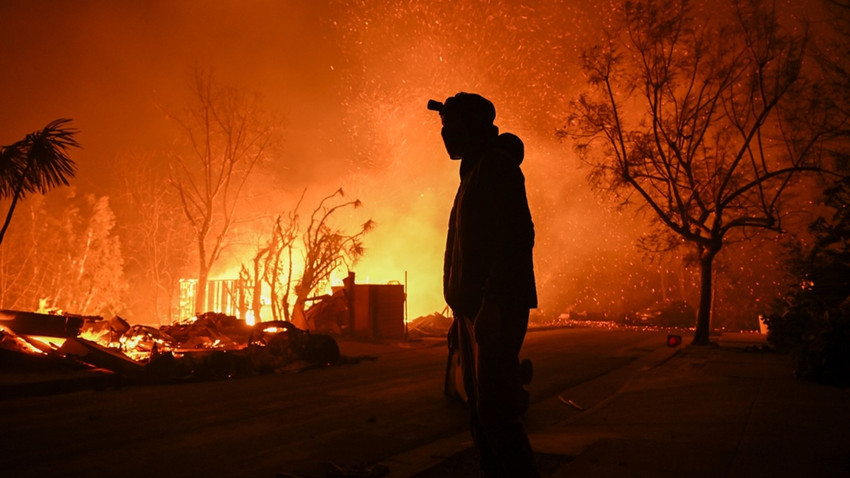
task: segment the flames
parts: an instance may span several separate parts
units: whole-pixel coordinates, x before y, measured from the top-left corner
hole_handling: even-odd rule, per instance
[[[339,349],[335,339],[328,335],[310,333],[284,321],[266,322],[251,326],[244,321],[224,314],[206,313],[184,322],[158,327],[130,325],[118,317],[106,320],[98,317],[63,316],[4,310],[0,314],[0,349],[9,362],[24,367],[36,367],[32,370],[87,369],[96,374],[111,372],[119,379],[109,383],[146,383],[219,379],[298,369],[338,363],[340,359]]]

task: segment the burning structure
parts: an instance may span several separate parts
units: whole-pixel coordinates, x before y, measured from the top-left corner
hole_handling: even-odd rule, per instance
[[[405,315],[406,293],[405,286],[396,282],[385,284],[355,284],[355,273],[349,273],[340,286],[331,287],[329,293],[306,299],[313,304],[305,310],[304,322],[307,329],[328,334],[385,339],[402,339],[406,336]],[[250,325],[261,322],[250,307],[256,292],[253,284],[248,281],[238,280],[207,280],[206,309],[240,318]],[[196,281],[181,280],[178,313],[181,321],[191,320],[195,315],[191,312],[195,296]],[[260,317],[272,317],[268,299],[261,297]]]
[[[192,320],[157,328],[139,325],[130,325],[118,316],[108,319],[69,315],[52,315],[0,309],[0,355],[7,366],[31,370],[80,369],[111,375],[120,380],[141,383],[220,379],[334,364],[340,361],[339,347],[333,337],[323,334],[312,334],[285,321],[265,322],[250,326],[232,316],[214,313],[202,314]]]
[[[392,339],[405,338],[406,332],[404,316],[404,306],[406,298],[404,286],[400,284],[354,284],[354,274],[349,274],[342,286],[332,288],[332,295],[324,296],[307,311],[307,321],[315,330],[338,334],[365,337]]]
[[[379,339],[404,339],[406,332],[404,318],[405,291],[402,284],[355,284],[352,273],[341,287],[335,287],[332,294],[314,298],[314,303],[306,313],[310,330],[302,329],[285,320],[267,321],[254,324],[226,313],[208,312],[164,326],[132,325],[118,316],[107,318],[66,314],[48,314],[11,310],[0,310],[0,357],[6,366],[26,370],[87,370],[101,377],[100,383],[155,383],[194,380],[211,380],[303,369],[340,363],[340,350],[333,335]]]

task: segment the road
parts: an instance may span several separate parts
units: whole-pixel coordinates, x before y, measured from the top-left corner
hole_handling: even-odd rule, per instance
[[[399,344],[376,344],[340,341],[344,356],[361,359],[355,363],[295,373],[267,375],[228,381],[140,387],[1,400],[0,429],[3,444],[0,453],[4,476],[182,476],[240,476],[273,477],[279,472],[304,472],[315,470],[320,463],[332,462],[349,467],[378,463],[438,441],[465,434],[467,423],[465,407],[446,399],[442,393],[446,354],[445,341],[428,340]],[[530,428],[538,427],[543,419],[559,419],[551,413],[553,397],[569,389],[619,370],[664,346],[666,333],[580,328],[529,332],[522,355],[533,360],[535,371],[531,392]]]

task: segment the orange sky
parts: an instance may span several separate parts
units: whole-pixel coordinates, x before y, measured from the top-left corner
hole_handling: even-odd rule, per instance
[[[80,168],[74,183],[84,191],[111,195],[110,166],[118,155],[167,150],[176,133],[164,114],[184,104],[193,68],[212,68],[222,83],[262,93],[267,111],[279,118],[282,143],[265,178],[278,210],[289,208],[305,187],[317,198],[341,187],[364,202],[363,215],[375,220],[378,228],[366,238],[367,255],[355,271],[373,281],[403,280],[405,271],[410,275],[410,318],[442,310],[440,278],[446,219],[457,182],[457,164],[448,160],[439,137],[439,118],[424,108],[428,98],[442,99],[459,91],[479,92],[493,100],[498,110],[497,125],[524,138],[527,154],[524,170],[537,231],[536,260],[542,310],[555,316],[594,283],[622,282],[641,262],[634,246],[636,220],[631,214],[616,213],[592,195],[572,151],[554,135],[583,79],[575,63],[578,50],[588,41],[597,41],[598,6],[572,0],[490,3],[468,1],[274,0],[203,1],[199,0],[5,0],[0,3],[0,65],[0,144],[9,144],[58,117],[72,117],[84,149],[74,155]],[[602,301],[618,302],[634,284],[612,288]]]
[[[0,6],[4,28],[0,35],[0,60],[14,67],[0,78],[0,144],[9,144],[57,117],[72,117],[84,149],[74,155],[80,168],[74,183],[82,190],[110,195],[109,166],[116,156],[167,148],[175,133],[163,113],[181,107],[193,67],[212,68],[221,82],[263,93],[266,108],[281,119],[282,146],[273,168],[279,176],[271,185],[284,205],[305,187],[318,197],[340,187],[364,201],[363,213],[377,222],[378,228],[367,237],[368,254],[356,269],[363,281],[403,280],[406,270],[411,284],[409,311],[413,317],[442,309],[440,281],[445,224],[457,179],[456,164],[447,160],[439,138],[439,119],[423,107],[429,97],[441,99],[463,89],[491,96],[499,109],[498,125],[522,135],[528,145],[527,175],[532,182],[536,161],[561,161],[534,143],[542,140],[551,152],[555,124],[540,103],[544,98],[564,98],[555,91],[571,81],[567,73],[540,58],[542,48],[563,51],[571,32],[559,15],[567,11],[564,2],[553,2],[548,11],[520,7],[483,9],[473,2],[414,6],[352,1],[73,1],[5,1]],[[562,32],[543,32],[553,19],[564,24]],[[551,188],[532,184],[537,196]],[[560,186],[550,190],[557,197]]]

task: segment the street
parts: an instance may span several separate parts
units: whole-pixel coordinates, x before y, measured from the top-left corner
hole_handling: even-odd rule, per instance
[[[399,344],[374,344],[341,340],[341,352],[355,363],[295,373],[266,375],[229,381],[153,386],[131,386],[122,389],[3,400],[0,422],[3,442],[1,455],[5,476],[244,476],[273,477],[279,472],[314,470],[321,463],[332,462],[344,467],[367,466],[465,431],[468,424],[464,407],[445,398],[442,392],[446,355],[445,341],[432,339]],[[529,416],[533,418],[536,405],[588,380],[619,370],[637,359],[665,346],[666,333],[582,328],[529,332],[521,357],[532,359],[536,371],[529,387],[533,400]]]

